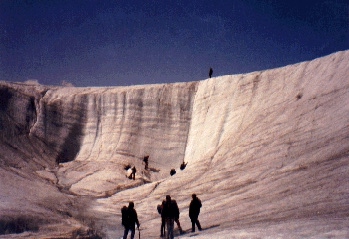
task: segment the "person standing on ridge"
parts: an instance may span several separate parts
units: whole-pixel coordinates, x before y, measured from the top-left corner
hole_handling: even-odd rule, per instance
[[[202,206],[201,200],[195,195],[197,194],[192,194],[192,200],[189,206],[189,216],[191,220],[192,224],[192,232],[195,232],[195,224],[196,224],[200,232],[202,229],[200,223],[198,219],[198,217],[200,213],[200,209]]]
[[[213,73],[213,69],[211,68],[210,67],[209,74],[209,78],[211,78]]]
[[[136,223],[138,230],[140,226],[136,210],[134,208],[134,204],[131,200],[131,202],[129,202],[129,207],[128,205],[127,209],[125,205],[122,209],[122,223],[125,228],[124,232],[123,239],[127,239],[128,233],[131,229],[131,239],[134,239],[135,233],[135,225]]]

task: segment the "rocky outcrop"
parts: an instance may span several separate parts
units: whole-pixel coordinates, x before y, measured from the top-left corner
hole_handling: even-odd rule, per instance
[[[203,201],[202,221],[218,239],[221,231],[229,231],[233,227],[243,230],[262,231],[266,225],[291,225],[307,238],[321,235],[343,235],[347,227],[346,218],[349,212],[348,201],[349,139],[349,92],[349,51],[344,51],[311,61],[276,69],[240,75],[218,77],[199,82],[121,87],[85,88],[40,86],[4,82],[0,83],[0,148],[2,152],[0,156],[0,215],[8,217],[7,224],[33,217],[33,221],[47,226],[38,228],[36,224],[26,224],[25,231],[38,231],[33,234],[55,237],[47,232],[52,224],[61,223],[62,234],[77,237],[77,233],[87,237],[90,232],[86,221],[100,222],[105,237],[117,237],[121,232],[121,227],[117,226],[119,210],[128,200],[134,200],[142,221],[147,221],[147,227],[142,233],[149,238],[160,223],[154,209],[167,193],[173,195],[180,204],[182,225],[190,224],[186,211],[192,192],[197,193]],[[290,235],[287,226],[282,229],[273,226],[267,235]],[[129,180],[125,169],[126,165],[137,166],[136,180]],[[189,162],[187,168],[171,177],[169,173],[171,168],[179,169],[181,161]],[[149,169],[145,170],[142,160],[145,155],[149,155]],[[313,225],[317,232],[306,230]],[[253,239],[254,234],[244,231]],[[41,222],[46,219],[50,215],[46,224]]]

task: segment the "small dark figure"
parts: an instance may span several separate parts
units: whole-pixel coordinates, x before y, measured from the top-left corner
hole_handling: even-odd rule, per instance
[[[209,74],[209,78],[211,78],[213,73],[213,69],[211,68],[210,67]]]
[[[148,170],[148,162],[149,156],[145,156],[143,160],[145,164],[145,170]]]
[[[182,232],[182,228],[180,227],[179,220],[179,209],[177,204],[176,201],[171,199],[170,195],[168,195],[167,194],[166,199],[162,212],[162,217],[166,218],[165,219],[166,224],[167,228],[167,238],[169,239],[173,239],[174,237],[173,231],[174,227],[175,220],[179,228],[180,232]]]
[[[161,205],[160,203],[157,207],[158,212],[161,216],[161,232],[160,236],[163,237],[165,236],[165,224],[166,222],[164,217],[162,213],[164,206],[166,202],[164,199]]]
[[[132,169],[131,176],[130,174],[131,179],[135,180],[135,176],[136,172],[137,171],[135,165]]]
[[[189,206],[189,216],[191,220],[192,224],[192,232],[195,232],[195,223],[200,231],[202,230],[200,223],[198,219],[198,217],[200,213],[200,209],[202,206],[201,200],[195,195],[197,194],[192,194],[192,200]]]
[[[129,207],[128,205],[127,209],[125,205],[122,209],[122,223],[125,228],[124,233],[123,239],[127,239],[128,232],[131,230],[131,239],[134,239],[135,231],[135,225],[136,223],[138,230],[140,226],[136,210],[134,208],[134,204],[133,202],[129,202]]]
[[[175,169],[171,169],[170,171],[170,175],[173,176],[175,173],[176,175],[176,170]]]
[[[180,169],[183,170],[186,168],[187,163],[185,163],[184,160],[180,166]]]

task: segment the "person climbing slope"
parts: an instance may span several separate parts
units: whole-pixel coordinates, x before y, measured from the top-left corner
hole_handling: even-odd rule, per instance
[[[188,163],[187,161],[186,163],[183,161],[180,166],[180,169],[183,170],[185,169]]]

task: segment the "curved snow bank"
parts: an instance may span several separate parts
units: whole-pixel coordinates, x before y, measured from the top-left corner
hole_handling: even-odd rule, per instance
[[[349,51],[338,53],[311,61],[276,69],[242,75],[224,76],[200,82],[193,106],[193,115],[186,153],[186,160],[195,162],[206,156],[214,161],[213,157],[223,157],[227,150],[232,151],[237,151],[238,155],[256,152],[261,154],[260,150],[268,150],[272,148],[279,153],[273,157],[295,157],[299,147],[305,148],[314,147],[319,144],[319,137],[326,142],[343,134],[343,129],[347,129],[348,103],[348,91]],[[230,157],[235,156],[231,151]],[[299,146],[297,142],[303,142]]]
[[[215,228],[197,233],[196,238],[258,238],[262,237],[304,238],[333,237],[344,238],[348,236],[349,192],[349,159],[349,50],[311,61],[276,69],[242,75],[219,77],[199,82],[193,105],[193,111],[184,161],[189,162],[187,168],[174,176],[158,183],[126,191],[104,200],[99,200],[102,206],[95,209],[102,212],[109,206],[117,202],[117,207],[111,207],[117,212],[119,207],[131,199],[138,203],[137,207],[143,221],[148,222],[144,234],[150,237],[156,234],[160,220],[155,211],[155,203],[160,203],[166,194],[170,194],[178,201],[181,212],[181,223],[187,230],[191,225],[187,212],[191,193],[197,193],[204,203],[200,217],[201,224],[208,228]]]
[[[195,82],[185,84],[163,85],[156,85],[140,87],[118,88],[58,88],[54,90],[49,90],[41,101],[41,114],[32,131],[36,136],[57,146],[58,153],[57,162],[67,162],[75,160],[112,161],[117,161],[120,155],[128,157],[141,159],[146,155],[151,155],[153,159],[161,159],[170,164],[184,157],[184,152],[187,134],[191,117],[191,108],[193,96],[195,92]]]
[[[0,86],[0,147],[2,151],[0,165],[1,210],[0,215],[17,215],[21,211],[27,211],[32,215],[40,215],[40,221],[47,210],[55,220],[66,220],[76,229],[81,224],[69,221],[79,215],[76,200],[82,200],[77,195],[104,197],[85,209],[83,214],[100,221],[107,236],[115,238],[122,234],[119,214],[120,208],[130,200],[135,202],[141,223],[146,222],[142,234],[146,239],[157,235],[160,220],[155,208],[167,194],[171,194],[179,204],[183,229],[191,228],[187,210],[191,194],[196,192],[203,202],[200,220],[205,230],[199,233],[195,238],[224,238],[222,231],[237,230],[236,237],[266,235],[257,233],[267,226],[276,228],[270,230],[272,236],[293,234],[297,237],[340,236],[345,234],[348,228],[349,202],[348,172],[349,168],[349,51],[344,51],[311,61],[276,69],[240,75],[218,77],[199,82],[108,88],[79,88],[36,86],[2,82]],[[126,179],[124,167],[128,164],[137,166],[136,180]],[[142,161],[144,155],[150,155],[149,170],[145,170]],[[293,228],[298,228],[299,233],[276,226],[289,225]],[[189,164],[184,171],[178,170],[183,159]],[[169,177],[170,168],[177,169],[176,175]],[[25,202],[18,208],[19,202],[25,198]],[[65,229],[70,225],[64,224]]]
[[[188,196],[192,191],[201,194],[208,210],[201,215],[208,223],[229,224],[233,226],[239,225],[246,227],[258,223],[272,222],[276,224],[291,220],[300,221],[294,223],[300,226],[302,220],[333,219],[329,223],[334,231],[338,223],[341,233],[347,231],[348,222],[346,216],[349,212],[349,179],[348,175],[349,165],[349,50],[311,61],[276,69],[243,75],[221,77],[200,82],[193,106],[193,114],[185,158],[189,162],[188,169],[197,171],[194,176],[186,174],[181,178],[188,184]],[[317,237],[315,226],[313,231],[308,235]]]

